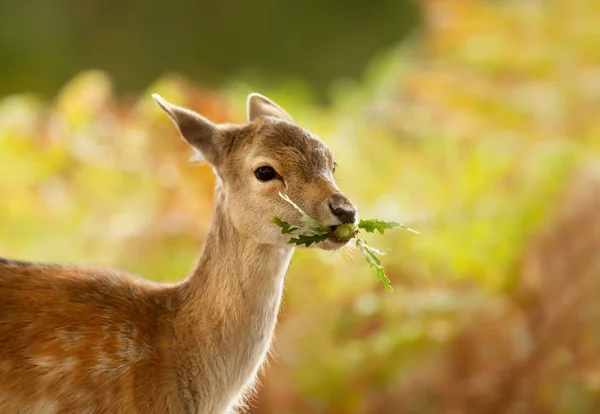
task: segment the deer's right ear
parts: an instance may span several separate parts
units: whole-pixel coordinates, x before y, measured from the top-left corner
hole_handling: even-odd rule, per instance
[[[193,147],[202,154],[203,158],[211,164],[215,165],[217,160],[217,149],[216,140],[219,134],[217,126],[202,116],[188,109],[177,106],[166,101],[159,94],[153,94],[152,97],[163,110],[168,114],[179,130],[183,138]]]

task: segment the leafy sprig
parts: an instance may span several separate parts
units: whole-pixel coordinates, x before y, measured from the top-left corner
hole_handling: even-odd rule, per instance
[[[361,231],[372,233],[378,232],[383,235],[386,230],[400,227],[417,234],[421,233],[404,225],[394,222],[387,222],[378,219],[362,220],[356,225],[350,224],[345,224],[331,227],[321,224],[306,213],[286,195],[279,193],[280,197],[292,205],[301,215],[300,221],[304,223],[307,227],[303,228],[292,225],[275,216],[273,222],[281,229],[281,234],[289,234],[293,236],[287,243],[307,247],[327,240],[330,236],[342,241],[348,241],[352,239],[356,239],[356,246],[363,255],[368,265],[376,270],[376,278],[383,283],[385,289],[389,291],[393,291],[390,280],[385,273],[384,268],[378,256],[384,255],[384,253],[373,247],[368,245],[361,237]]]
[[[380,260],[377,256],[378,253],[381,254],[383,253],[369,246],[361,240],[357,238],[356,245],[361,252],[365,258],[370,267],[375,268],[376,272],[376,278],[383,283],[384,287],[387,291],[394,291],[390,283],[390,280],[385,273],[383,266]]]
[[[293,206],[296,210],[300,212],[301,216],[300,220],[308,225],[308,230],[316,234],[328,233],[330,229],[328,226],[324,226],[319,223],[305,212],[286,195],[280,192],[279,194],[281,198],[282,198]]]
[[[300,229],[299,227],[295,227],[284,221],[283,221],[277,217],[274,217],[274,223],[282,229],[281,232],[283,234],[288,234],[292,233],[293,234]]]
[[[329,233],[323,234],[311,234],[313,235],[298,234],[296,238],[291,238],[288,242],[289,244],[304,245],[307,247],[314,243],[318,243],[324,241],[329,237]]]

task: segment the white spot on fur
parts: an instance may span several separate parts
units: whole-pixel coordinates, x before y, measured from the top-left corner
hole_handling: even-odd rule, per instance
[[[32,364],[38,367],[39,368],[47,369],[51,369],[55,368],[56,364],[56,363],[55,359],[51,356],[37,356],[32,358]]]
[[[77,332],[70,332],[66,330],[62,330],[58,329],[55,334],[57,339],[63,347],[63,349],[69,349],[76,346],[80,344],[83,338],[81,334]]]
[[[109,355],[102,351],[99,351],[98,355],[96,358],[97,363],[92,367],[92,375],[99,377],[102,377],[110,379],[112,378],[116,379],[119,378],[126,373],[130,366],[121,358],[111,358]]]
[[[108,356],[107,354],[101,351],[98,355],[97,358],[98,364],[96,365],[96,369],[99,370],[107,370],[109,369],[112,362],[112,361]]]
[[[53,414],[58,413],[58,403],[54,400],[44,399],[40,399],[33,404],[27,412],[31,414]]]
[[[63,360],[60,366],[60,369],[64,372],[71,372],[77,363],[77,359],[76,359],[72,357],[67,357],[67,358]]]

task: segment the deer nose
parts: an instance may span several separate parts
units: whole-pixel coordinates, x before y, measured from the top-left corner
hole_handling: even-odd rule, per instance
[[[357,211],[349,202],[344,196],[340,195],[336,195],[330,200],[329,205],[330,210],[343,224],[350,223],[354,223],[356,219]]]

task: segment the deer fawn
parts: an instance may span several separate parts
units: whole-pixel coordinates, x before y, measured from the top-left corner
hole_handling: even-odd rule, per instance
[[[185,140],[212,166],[217,176],[213,217],[207,241],[195,269],[179,283],[157,284],[117,270],[40,264],[0,259],[0,413],[16,414],[109,413],[233,413],[250,391],[268,351],[276,322],[285,273],[294,250],[272,222],[274,215],[296,224],[300,215],[278,193],[286,193],[310,215],[322,223],[332,225],[356,221],[356,209],[337,187],[333,178],[334,162],[332,153],[320,139],[295,124],[287,113],[273,102],[258,94],[250,94],[247,103],[248,122],[241,125],[217,125],[189,110],[170,104],[157,95],[152,96],[174,122]],[[341,248],[346,243],[330,238],[316,246],[329,250]]]

